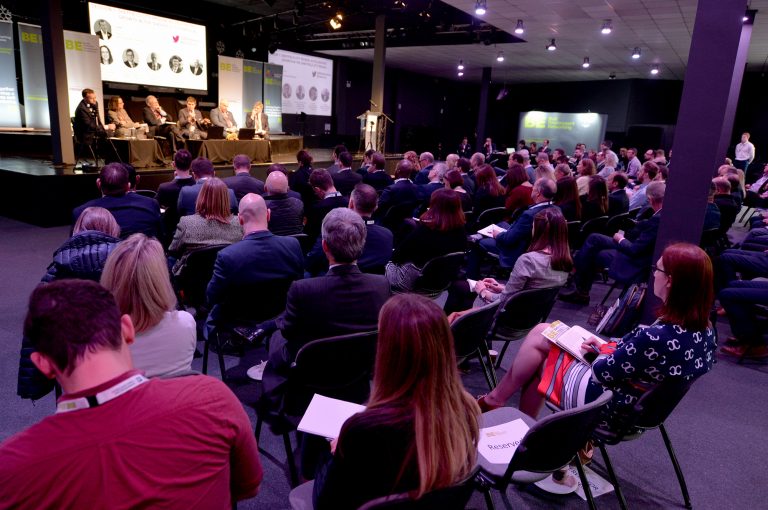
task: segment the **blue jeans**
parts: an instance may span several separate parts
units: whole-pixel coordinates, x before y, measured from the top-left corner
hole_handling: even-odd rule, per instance
[[[755,305],[768,303],[768,282],[760,281],[732,281],[720,292],[718,297],[721,305],[726,310],[732,333],[741,341],[753,345],[762,343],[760,332],[756,326],[755,313]]]
[[[610,266],[616,254],[616,244],[612,238],[602,234],[593,233],[588,236],[583,245],[577,253],[574,261],[576,272],[574,276],[574,280],[577,290],[583,293],[588,293],[590,290],[595,277],[599,270]]]

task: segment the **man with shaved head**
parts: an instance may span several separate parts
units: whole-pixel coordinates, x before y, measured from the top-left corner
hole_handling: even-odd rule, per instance
[[[264,198],[270,213],[268,224],[269,230],[276,235],[289,235],[303,233],[303,216],[304,212],[303,203],[300,199],[288,195],[288,180],[286,175],[279,171],[274,171],[268,175],[264,186],[265,192]]]
[[[219,252],[214,267],[213,275],[207,289],[208,302],[213,306],[209,318],[209,325],[214,325],[222,316],[222,309],[231,301],[239,298],[238,289],[243,288],[251,288],[260,282],[275,280],[296,280],[303,276],[303,257],[298,239],[276,236],[268,230],[270,212],[262,196],[250,193],[244,196],[239,205],[238,217],[244,233],[243,240],[226,247]]]

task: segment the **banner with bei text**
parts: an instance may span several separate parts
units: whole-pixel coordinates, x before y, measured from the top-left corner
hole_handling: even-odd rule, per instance
[[[244,127],[243,102],[243,59],[223,56],[218,56],[218,71],[219,101],[224,100],[228,102],[228,110],[232,112],[238,127]]]
[[[0,127],[21,127],[21,118],[17,84],[16,83],[16,71],[14,57],[14,43],[13,38],[12,23],[4,21],[0,23]]]
[[[270,131],[274,133],[279,133],[283,131],[282,122],[282,102],[283,66],[275,64],[264,64],[264,95],[265,113],[269,116]]]
[[[78,105],[82,99],[82,90],[88,88],[94,90],[99,106],[99,115],[103,123],[105,107],[103,99],[98,37],[94,35],[64,30],[63,34],[65,45],[65,61],[67,73],[69,113],[72,117]]]
[[[18,23],[17,28],[20,47],[20,55],[24,102],[24,114],[26,127],[42,129],[50,129],[50,119],[44,62],[41,27],[37,25]]]

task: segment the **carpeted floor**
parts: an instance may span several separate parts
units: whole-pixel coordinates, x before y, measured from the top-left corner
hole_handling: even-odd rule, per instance
[[[719,357],[714,370],[696,383],[689,394],[666,423],[685,475],[695,508],[765,508],[766,484],[763,477],[768,456],[768,365],[757,363],[735,364],[733,360]],[[19,399],[15,394],[21,331],[27,297],[44,273],[53,252],[68,236],[68,227],[43,229],[0,217],[0,409],[0,441],[54,412],[54,401],[51,395],[34,403]],[[611,448],[612,460],[631,508],[660,508],[683,507],[678,484],[658,431],[651,431],[639,440]],[[287,509],[288,482],[284,468],[285,454],[281,440],[264,429],[260,443],[265,476],[261,492],[256,498],[240,503],[238,509]],[[522,489],[510,488],[504,496],[493,494],[497,508],[585,508],[585,503],[575,495],[555,497],[528,486]],[[258,396],[259,386],[245,378],[245,370],[264,356],[264,351],[248,352],[245,358],[227,357],[228,375],[232,376],[232,387],[255,423],[255,416],[250,406]],[[558,302],[550,317],[572,324],[585,324],[590,308],[581,308]],[[477,365],[465,379],[466,388],[473,394],[487,393],[487,387]],[[612,493],[597,498],[599,508],[619,508]],[[481,495],[474,494],[469,508],[486,508]],[[513,344],[501,367],[508,368],[517,350]],[[605,473],[598,453],[592,467],[599,473]],[[594,287],[593,296],[602,296],[607,288],[599,284]],[[721,337],[728,334],[727,324],[719,324]],[[212,358],[212,375],[219,376],[217,364]],[[196,359],[192,368],[201,369],[201,361]]]

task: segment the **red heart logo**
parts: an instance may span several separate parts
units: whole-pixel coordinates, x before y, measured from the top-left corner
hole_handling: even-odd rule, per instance
[[[172,36],[174,43],[178,42],[179,40],[179,36],[177,35],[173,36]]]

